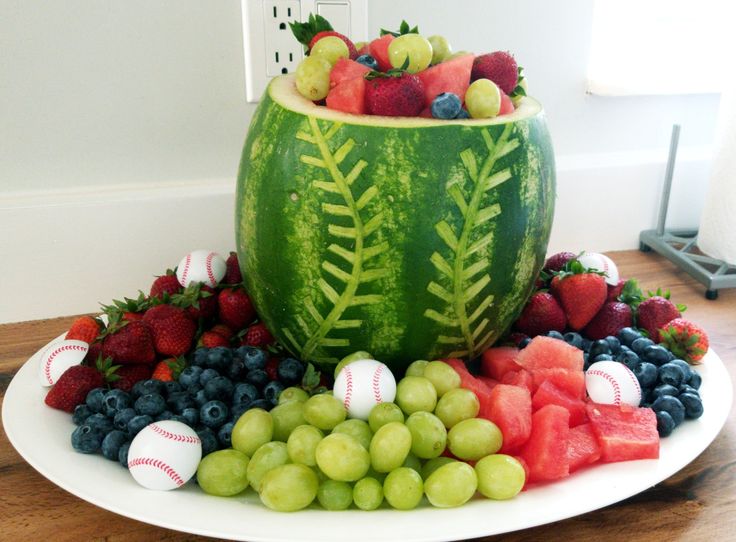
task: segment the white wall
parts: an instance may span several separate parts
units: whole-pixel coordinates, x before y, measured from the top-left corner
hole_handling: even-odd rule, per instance
[[[255,105],[245,103],[240,0],[205,2],[193,0],[67,0],[63,3],[34,0],[0,0],[0,251],[4,256],[4,272],[0,277],[0,323],[95,310],[98,302],[147,289],[152,276],[175,264],[185,252],[201,246],[226,251],[233,246],[232,195],[242,141]],[[456,48],[481,52],[510,49],[525,69],[531,92],[545,104],[558,159],[558,202],[550,250],[607,250],[636,247],[638,231],[655,225],[671,123],[682,123],[681,157],[676,170],[669,225],[697,227],[718,103],[716,95],[611,98],[586,95],[585,82],[593,3],[587,0],[503,2],[499,1],[371,0],[368,28],[395,27],[405,17],[425,34],[444,33]],[[32,300],[20,285],[34,288]]]

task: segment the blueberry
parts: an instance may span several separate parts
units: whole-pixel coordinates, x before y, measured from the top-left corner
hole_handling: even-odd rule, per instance
[[[676,397],[669,395],[662,395],[655,400],[652,404],[651,407],[655,412],[664,411],[668,412],[674,421],[676,426],[680,425],[684,419],[685,413],[685,408],[682,402]]]
[[[558,331],[554,330],[549,330],[545,335],[549,337],[564,341],[564,338],[562,334]]]
[[[688,393],[690,393],[696,395],[700,398],[700,394],[698,390],[687,384],[683,384],[678,388],[679,394]]]
[[[195,397],[198,392],[203,389],[203,387],[198,381],[193,383],[186,389],[187,392],[190,396]]]
[[[615,358],[615,360],[626,365],[626,367],[635,372],[636,368],[642,363],[638,355],[634,352],[628,349],[626,350],[622,350]],[[655,369],[655,379],[656,377],[656,366]]]
[[[235,385],[233,392],[232,399],[232,404],[249,403],[259,398],[260,397],[260,393],[256,387],[249,383],[243,382]]]
[[[132,418],[134,418],[137,414],[134,408],[129,407],[119,411],[113,418],[113,425],[115,429],[122,431],[128,431],[128,424]]]
[[[589,350],[590,358],[594,358],[600,354],[611,354],[609,343],[604,339],[594,340]]]
[[[204,386],[205,396],[210,400],[217,399],[223,401],[228,401],[232,396],[234,389],[233,384],[229,378],[222,376],[218,376],[208,381]]]
[[[191,427],[193,427],[199,423],[199,408],[186,408],[181,412],[181,416],[187,421],[185,423]]]
[[[430,107],[432,117],[439,119],[447,120],[456,118],[462,109],[462,104],[460,99],[456,94],[448,92],[443,92],[435,97],[432,101]]]
[[[609,344],[610,354],[615,355],[619,353],[621,349],[621,343],[617,337],[613,336],[608,336],[603,339]]]
[[[638,364],[633,370],[634,375],[635,375],[642,389],[649,389],[656,383],[658,375],[657,367],[649,362],[643,362]]]
[[[374,71],[377,71],[379,68],[377,60],[372,56],[368,54],[364,54],[357,57],[355,61],[365,66]]]
[[[589,352],[590,349],[592,345],[593,341],[583,336],[582,349],[585,352]]]
[[[203,347],[196,349],[192,357],[191,362],[193,366],[204,367],[207,362],[209,350],[209,348]]]
[[[205,366],[216,370],[220,372],[225,372],[229,368],[234,354],[230,348],[223,346],[219,346],[210,349],[207,358]]]
[[[205,404],[208,400],[204,390],[202,387],[194,396],[194,400],[197,407],[200,407]]]
[[[264,350],[251,346],[241,346],[236,350],[236,354],[242,358],[245,365],[245,369],[249,371],[255,369],[264,369],[269,356]]]
[[[162,413],[166,408],[166,402],[162,395],[155,393],[151,393],[140,396],[135,402],[134,407],[137,413],[155,417]]]
[[[257,399],[251,403],[250,407],[253,408],[260,408],[266,410],[270,410],[272,407],[271,403],[267,400],[262,398],[258,399]]]
[[[127,461],[128,457],[128,453],[130,446],[130,441],[127,441],[120,446],[118,453],[118,461],[123,467],[128,468],[128,463]]]
[[[101,388],[96,388],[89,391],[86,397],[85,404],[91,409],[93,413],[99,413],[103,411],[104,405],[104,398],[108,390]]]
[[[583,358],[584,364],[583,369],[584,371],[588,369],[592,363],[588,352],[583,352]]]
[[[277,405],[279,396],[285,387],[281,382],[277,381],[272,381],[265,385],[263,390],[264,398],[270,402],[272,406]]]
[[[270,379],[268,375],[265,370],[259,369],[253,369],[248,371],[245,378],[246,382],[253,384],[256,388],[261,389]]]
[[[702,401],[698,394],[686,392],[680,394],[678,398],[685,408],[685,416],[689,419],[695,419],[700,417],[704,412]]]
[[[642,334],[637,330],[631,327],[624,327],[617,333],[617,337],[624,346],[631,347],[633,342],[637,339],[642,338]]]
[[[658,366],[661,366],[669,361],[669,353],[665,348],[659,345],[649,345],[644,347],[640,355],[642,359]]]
[[[144,395],[151,394],[157,394],[164,395],[164,384],[161,380],[149,379],[147,380],[140,381],[133,385],[131,392],[134,399]]]
[[[85,421],[84,425],[88,425],[93,428],[101,430],[105,434],[114,429],[113,422],[112,420],[103,414],[99,413],[95,413],[88,417]]]
[[[244,413],[249,410],[253,407],[251,401],[246,403],[237,403],[232,406],[230,416],[230,421],[237,422],[240,417]]]
[[[154,421],[159,422],[157,421],[162,421],[173,420],[175,416],[176,415],[172,412],[168,410],[165,410],[158,415],[154,417]]]
[[[186,425],[188,425],[187,422],[187,418],[179,414],[174,414],[172,413],[171,417],[167,418],[169,420],[173,421],[177,421]]]
[[[295,358],[287,357],[280,361],[277,367],[277,371],[278,379],[286,386],[296,385],[301,383],[303,377],[305,372],[305,368],[304,364]]]
[[[72,420],[75,425],[82,425],[86,420],[89,417],[94,413],[90,407],[85,403],[76,406],[73,412]]]
[[[108,459],[114,461],[118,461],[118,457],[120,448],[124,443],[128,441],[128,435],[122,431],[118,430],[113,430],[105,436],[101,444],[101,451],[103,456]]]
[[[226,374],[230,379],[235,380],[239,380],[243,374],[244,370],[244,361],[239,357],[233,357],[229,367]]]
[[[194,408],[196,404],[193,397],[186,392],[177,392],[169,396],[166,401],[167,407],[173,412],[177,414],[181,414],[185,408]]]
[[[199,381],[200,385],[203,387],[211,380],[217,377],[221,374],[216,370],[212,368],[204,369],[200,376]]]
[[[563,335],[564,340],[569,344],[577,348],[582,349],[583,343],[583,337],[579,333],[575,332],[568,332]]]
[[[662,396],[676,396],[679,394],[679,390],[673,386],[667,384],[663,384],[655,387],[652,391],[652,398],[654,399],[658,398]]]
[[[217,433],[217,438],[221,448],[231,448],[231,435],[234,424],[235,423],[231,421],[226,423],[221,426]]]
[[[695,389],[699,390],[702,383],[702,378],[700,374],[694,370],[691,370],[689,377],[688,384]]]
[[[680,366],[670,363],[666,363],[659,367],[659,382],[663,384],[669,384],[675,387],[679,387],[682,383],[686,382],[689,375]]]
[[[131,438],[133,437],[145,427],[154,421],[152,416],[148,415],[137,415],[131,419],[128,423],[127,429],[129,434]]]
[[[674,429],[675,429],[676,425],[671,415],[666,411],[656,411],[657,429],[660,437],[666,437],[670,435]]]
[[[523,349],[531,342],[531,338],[529,337],[525,337],[519,341],[518,346],[519,349]]]
[[[179,382],[183,388],[189,389],[194,383],[199,383],[199,379],[203,371],[202,367],[196,365],[192,365],[182,370],[179,377]]]
[[[183,391],[182,386],[176,381],[168,381],[164,383],[165,394],[168,396],[172,394],[177,393]]]
[[[208,427],[203,427],[196,431],[201,441],[202,449],[202,457],[203,457],[213,452],[218,450],[218,440],[216,435],[213,430]]]
[[[105,395],[104,400],[103,412],[109,417],[114,417],[119,411],[129,407],[131,404],[131,398],[129,393],[125,391],[117,389],[111,390]]]
[[[632,350],[641,356],[644,349],[648,346],[654,345],[654,343],[650,338],[641,337],[636,339],[629,345]]]
[[[203,405],[200,410],[200,420],[203,425],[212,428],[218,428],[227,420],[228,414],[228,407],[222,401],[216,400],[212,400]]]
[[[610,361],[614,358],[610,355],[612,354],[603,353],[595,356],[594,360],[593,358],[593,363],[595,363],[601,361]]]
[[[454,118],[459,119],[466,119],[470,118],[470,116],[467,110],[465,109],[461,109],[457,116]]]
[[[95,453],[99,450],[106,433],[100,429],[84,424],[75,429],[71,436],[71,442],[72,446],[77,452],[89,454]]]

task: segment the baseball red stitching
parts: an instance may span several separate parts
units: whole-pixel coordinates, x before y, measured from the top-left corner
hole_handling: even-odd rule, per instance
[[[353,389],[352,382],[352,374],[349,368],[346,366],[343,370],[345,374],[346,382],[346,387],[345,396],[343,402],[344,408],[348,411],[350,403]]]
[[[380,379],[383,369],[383,365],[379,365],[374,373],[372,380],[372,385],[374,397],[377,403],[381,403],[382,399],[380,389]]]
[[[613,388],[614,392],[614,405],[620,405],[621,401],[621,397],[620,388],[618,384],[614,378],[609,374],[599,370],[592,370],[588,369],[587,373],[595,376],[599,376],[603,378],[610,383]]]
[[[152,458],[136,458],[128,463],[128,468],[130,469],[141,465],[150,466],[161,470],[178,486],[182,486],[185,482],[177,472],[171,467],[162,461]]]
[[[628,367],[624,366],[625,370],[625,372],[632,381],[634,384],[637,390],[639,395],[640,401],[641,403],[641,398],[642,394],[640,385],[637,379],[633,373]]]
[[[182,277],[180,282],[182,286],[186,287],[186,280],[188,275],[191,262],[191,254],[187,254],[184,264],[184,268],[182,272]]]
[[[191,436],[178,434],[170,432],[155,423],[151,423],[150,427],[154,432],[162,436],[167,439],[173,440],[177,442],[182,442],[192,444],[199,444],[201,443],[200,439],[196,436]]]
[[[51,364],[54,358],[60,353],[64,351],[76,350],[81,351],[86,351],[85,347],[79,345],[74,344],[70,345],[64,345],[58,348],[51,353],[47,359],[45,363],[44,370],[44,374],[49,384],[53,385],[53,380],[51,377],[50,372]]]
[[[212,262],[213,258],[216,254],[214,252],[210,252],[206,258],[206,271],[210,282],[210,286],[214,288],[217,284],[217,280],[215,278],[212,268]]]

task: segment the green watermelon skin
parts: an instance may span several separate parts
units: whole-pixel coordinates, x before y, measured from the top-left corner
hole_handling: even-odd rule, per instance
[[[544,259],[554,210],[555,171],[552,147],[541,108],[530,99],[532,115],[508,117],[514,122],[403,120],[341,114],[296,98],[292,80],[288,76],[272,81],[253,118],[244,147],[238,177],[236,201],[237,248],[245,282],[259,315],[281,344],[301,359],[330,364],[357,350],[365,350],[397,370],[414,360],[447,357],[474,357],[501,335],[517,315],[531,292]]]

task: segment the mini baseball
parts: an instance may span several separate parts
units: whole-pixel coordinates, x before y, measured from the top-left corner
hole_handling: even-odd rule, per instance
[[[608,284],[615,286],[619,280],[619,273],[616,265],[610,258],[602,254],[596,253],[585,253],[576,259],[585,267],[598,270],[606,273],[605,282]]]
[[[89,349],[88,343],[78,340],[64,340],[50,345],[42,353],[39,365],[39,376],[42,386],[49,387],[54,385],[65,371],[73,366],[79,365],[83,360]]]
[[[226,273],[226,262],[220,255],[212,251],[206,250],[196,250],[184,256],[177,267],[176,274],[179,283],[185,288],[190,284],[194,282],[201,282],[213,288],[223,279]]]
[[[130,446],[128,454],[128,468],[134,479],[143,487],[156,490],[169,490],[178,488],[190,480],[196,471],[202,455],[201,441],[195,431],[184,423],[171,420],[165,420],[149,424],[135,436]]]
[[[640,404],[642,396],[639,382],[631,370],[623,364],[615,361],[599,361],[591,365],[585,374],[586,389],[591,400],[596,403],[618,405],[625,404],[636,407]]]
[[[356,360],[343,367],[336,377],[333,389],[334,396],[344,404],[349,417],[367,420],[371,410],[377,404],[384,402],[393,402],[396,395],[396,380],[387,365],[375,360]]]

